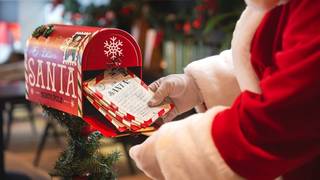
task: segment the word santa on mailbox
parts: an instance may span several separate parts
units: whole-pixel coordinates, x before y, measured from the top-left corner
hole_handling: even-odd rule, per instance
[[[132,36],[125,31],[113,28],[103,28],[79,26],[57,25],[53,25],[53,30],[49,37],[31,37],[28,39],[25,54],[26,99],[38,103],[42,104],[82,118],[107,137],[116,135],[106,126],[88,116],[88,111],[84,105],[83,88],[82,84],[85,79],[85,75],[116,67],[124,68],[133,67],[142,67],[142,61],[140,48]]]

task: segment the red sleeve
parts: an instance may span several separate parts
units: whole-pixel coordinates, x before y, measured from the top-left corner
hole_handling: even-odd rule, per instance
[[[232,107],[218,114],[213,122],[212,129],[212,135],[215,143],[222,157],[231,168],[240,175],[249,179],[271,179],[281,175],[315,158],[320,155],[320,30],[320,25],[319,21],[320,17],[320,1],[308,0],[291,0],[287,6],[291,9],[282,36],[282,49],[274,54],[274,59],[276,71],[270,75],[262,77],[260,84],[262,91],[259,95],[246,91],[240,94],[232,106]]]

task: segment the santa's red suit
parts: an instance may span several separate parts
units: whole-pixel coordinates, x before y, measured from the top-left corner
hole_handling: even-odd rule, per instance
[[[236,26],[232,42],[232,50],[227,50],[218,55],[194,62],[188,65],[185,70],[185,74],[193,78],[203,98],[207,111],[203,113],[199,113],[180,121],[167,123],[142,144],[132,148],[130,154],[140,168],[150,177],[158,179],[274,179],[281,176],[285,179],[320,179],[320,143],[320,0],[292,0],[288,1],[268,0],[247,0],[247,6]],[[198,110],[204,110],[204,106],[197,106]]]

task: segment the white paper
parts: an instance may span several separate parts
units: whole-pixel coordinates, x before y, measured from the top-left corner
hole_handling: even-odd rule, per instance
[[[157,115],[159,111],[164,108],[162,106],[156,107],[152,107],[152,108],[147,105],[148,101],[152,98],[153,92],[145,88],[140,84],[140,80],[136,77],[132,77],[129,75],[125,76],[122,74],[118,73],[113,75],[109,74],[105,75],[105,78],[99,82],[93,87],[95,91],[99,92],[103,95],[103,99],[114,104],[118,107],[120,112],[124,113],[128,113],[134,116],[137,120],[146,121],[151,119]]]

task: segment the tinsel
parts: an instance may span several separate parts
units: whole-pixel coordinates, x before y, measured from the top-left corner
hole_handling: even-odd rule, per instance
[[[98,180],[102,180],[115,179],[116,177],[113,167],[114,163],[118,160],[120,156],[119,152],[115,152],[106,155],[100,152],[99,149],[101,145],[99,140],[103,137],[98,131],[94,131],[89,133],[83,133],[83,131],[87,125],[81,118],[74,116],[68,114],[45,106],[43,106],[44,112],[44,117],[57,120],[62,126],[66,128],[67,132],[67,140],[68,144],[66,148],[60,155],[58,159],[52,172],[48,173],[52,176],[56,176],[61,177],[64,179],[72,179],[81,178]]]

